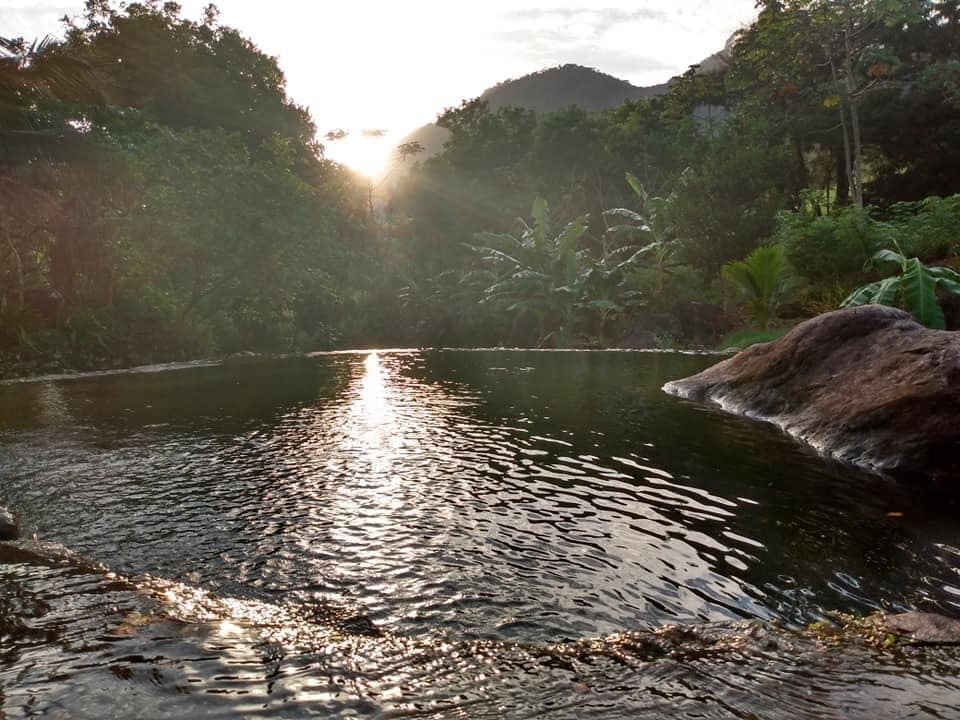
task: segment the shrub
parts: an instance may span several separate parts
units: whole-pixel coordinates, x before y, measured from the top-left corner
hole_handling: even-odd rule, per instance
[[[892,237],[893,227],[870,217],[869,213],[851,208],[843,208],[829,215],[818,216],[808,212],[782,213],[779,218],[776,240],[785,247],[787,260],[797,273],[811,282],[822,284],[833,283],[845,275],[859,271],[878,248]]]
[[[901,246],[906,254],[917,257],[925,261],[938,259],[957,254],[960,243],[960,195],[954,195],[946,198],[930,197],[918,202],[903,202],[892,205],[888,212],[891,224],[896,227]]]

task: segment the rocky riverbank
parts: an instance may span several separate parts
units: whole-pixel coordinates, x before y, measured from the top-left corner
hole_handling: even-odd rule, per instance
[[[872,469],[922,475],[945,486],[960,478],[960,334],[923,328],[909,314],[893,308],[874,305],[839,310],[807,320],[778,341],[754,346],[694,376],[665,384],[664,391],[679,397],[716,404],[730,412],[770,422],[829,456]]]

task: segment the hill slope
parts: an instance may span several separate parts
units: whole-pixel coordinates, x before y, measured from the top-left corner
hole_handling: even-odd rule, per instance
[[[520,78],[507,80],[492,87],[480,95],[495,109],[506,106],[519,106],[541,113],[556,111],[575,105],[594,111],[605,110],[621,104],[626,100],[660,94],[666,91],[667,84],[650,87],[637,87],[626,81],[587,67],[573,64],[568,64],[532,73]]]
[[[556,111],[575,105],[591,111],[598,111],[613,108],[627,100],[661,94],[667,91],[668,86],[664,84],[650,87],[640,87],[594,69],[572,64],[566,64],[502,82],[486,90],[480,97],[488,102],[492,109],[510,106],[518,106],[541,113]],[[430,156],[440,151],[447,137],[447,131],[431,123],[419,128],[406,136],[400,143],[419,142],[425,149],[421,158]]]

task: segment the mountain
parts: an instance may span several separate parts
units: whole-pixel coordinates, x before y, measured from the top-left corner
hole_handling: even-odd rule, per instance
[[[626,81],[590,68],[574,64],[567,64],[536,72],[516,79],[507,80],[487,89],[481,96],[493,110],[508,106],[517,106],[543,113],[560,110],[575,105],[591,111],[600,111],[615,107],[630,99],[641,98],[666,93],[668,84],[645,87],[638,87]],[[431,123],[421,127],[406,136],[400,143],[418,142],[425,148],[421,158],[428,157],[440,151],[448,135],[448,131]]]
[[[543,113],[556,111],[575,105],[588,110],[597,111],[613,108],[627,100],[661,94],[667,91],[667,84],[648,87],[637,87],[626,81],[593,69],[573,64],[566,64],[502,82],[485,91],[481,96],[494,109],[507,106],[517,106]]]

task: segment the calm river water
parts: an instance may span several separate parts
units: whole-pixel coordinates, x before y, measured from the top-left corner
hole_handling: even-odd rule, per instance
[[[699,371],[717,358],[676,354],[612,352],[401,351],[265,360],[0,385],[0,501],[20,515],[25,531],[43,542],[0,546],[0,718],[254,717],[960,718],[960,651],[953,649],[874,650],[861,646],[826,648],[794,632],[832,611],[927,610],[960,616],[960,526],[954,509],[885,479],[827,462],[774,429],[662,394],[662,383]],[[713,649],[649,657],[621,644],[619,634],[667,625],[760,630],[764,637]],[[569,656],[556,649],[594,637],[590,651]]]

